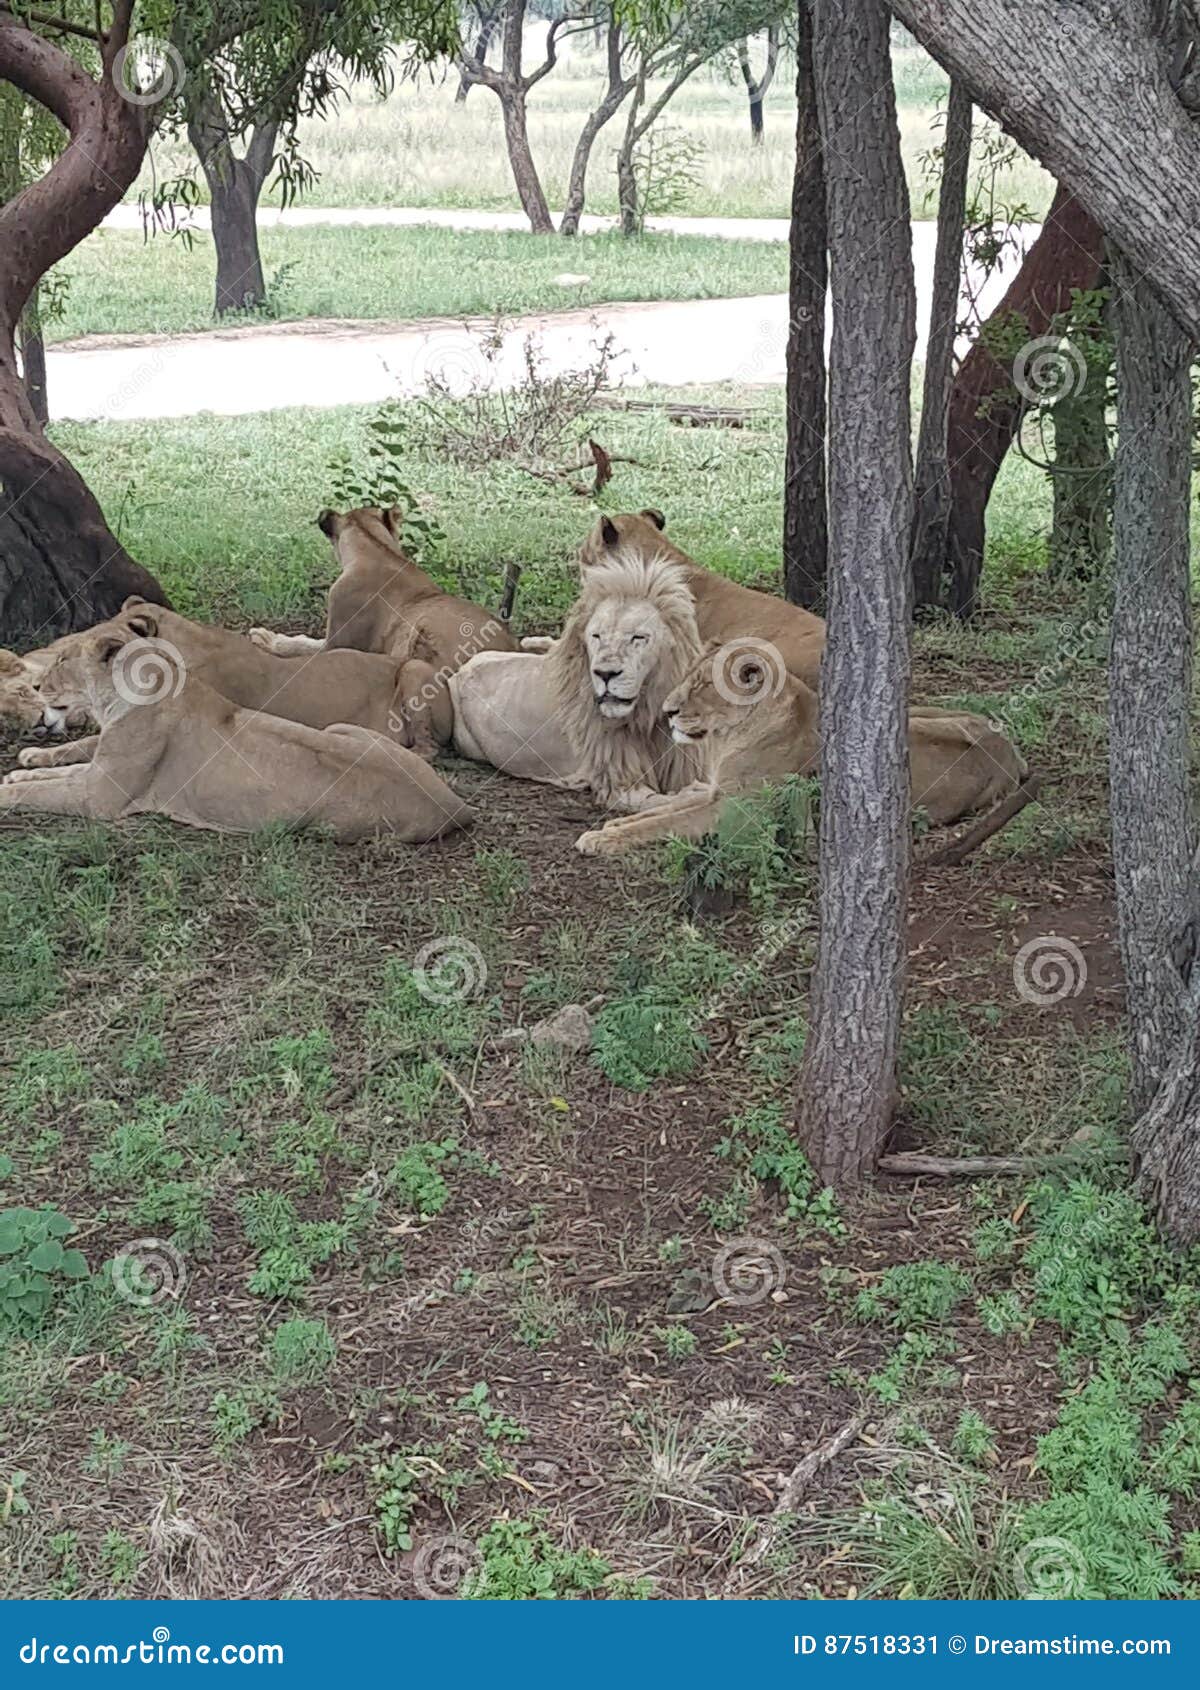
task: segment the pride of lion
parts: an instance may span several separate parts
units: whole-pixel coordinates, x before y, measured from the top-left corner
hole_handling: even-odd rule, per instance
[[[603,817],[576,842],[587,855],[615,855],[671,834],[696,840],[716,827],[724,804],[791,775],[815,774],[821,753],[817,690],[826,628],[812,613],[706,570],[669,542],[657,510],[600,517],[580,547],[580,590],[559,636],[517,642],[502,618],[439,587],[400,545],[398,512],[368,508],[320,516],[342,570],[329,595],[325,637],[318,640],[257,628],[247,637],[132,598],[112,620],[21,657],[0,651],[0,715],[43,735],[92,724],[88,738],[26,748],[0,787],[0,807],[109,820],[150,813],[221,832],[248,832],[272,823],[321,827],[345,843],[383,832],[419,844],[471,824],[472,811],[430,764],[445,752],[488,765],[507,775],[590,795]],[[915,705],[908,716],[912,802],[937,826],[1020,799],[1028,771],[1017,749],[990,721],[970,713]]]

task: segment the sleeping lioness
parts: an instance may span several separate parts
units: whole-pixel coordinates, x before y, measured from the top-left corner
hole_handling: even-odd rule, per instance
[[[53,708],[83,695],[101,732],[90,742],[80,742],[53,766],[23,766],[0,783],[0,809],[50,812],[107,821],[152,812],[192,826],[223,832],[250,832],[271,823],[322,826],[343,842],[386,831],[408,842],[423,842],[469,824],[471,810],[422,759],[383,736],[359,725],[335,724],[322,731],[237,706],[191,675],[163,695],[144,661],[151,644],[116,622],[85,633],[57,658],[40,682],[42,698]]]
[[[408,746],[410,739],[399,700],[405,695],[402,667],[382,656],[348,651],[317,653],[301,664],[266,652],[241,635],[213,624],[196,622],[144,600],[128,598],[117,617],[89,631],[118,630],[151,643],[139,655],[139,665],[156,674],[161,689],[170,690],[180,673],[199,680],[240,707],[266,712],[316,729],[351,722],[387,735]],[[72,651],[84,635],[74,635],[31,657],[53,658]],[[48,767],[70,755],[69,746],[60,751],[40,751],[33,760]],[[67,704],[69,722],[86,715],[86,700],[81,693]],[[57,712],[47,705],[44,689],[40,696],[46,721],[54,722]],[[65,684],[60,670],[59,691]]]
[[[588,855],[612,855],[671,834],[696,839],[716,828],[724,801],[792,776],[816,773],[820,751],[818,704],[815,693],[786,669],[779,653],[761,640],[710,642],[698,665],[665,699],[664,712],[676,742],[704,755],[707,774],[645,814],[614,820],[579,837],[576,848]],[[964,712],[920,706],[909,712],[909,755],[913,806],[923,807],[934,825],[947,825],[1014,793],[1025,779],[1028,768],[1013,744],[984,718]]]

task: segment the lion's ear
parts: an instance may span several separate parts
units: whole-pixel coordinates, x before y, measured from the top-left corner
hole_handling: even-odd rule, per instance
[[[331,539],[334,537],[334,529],[336,514],[332,509],[324,508],[317,516],[317,525],[321,532]]]
[[[607,548],[616,548],[620,542],[620,532],[615,523],[607,516],[602,516],[600,520],[601,539]]]
[[[664,513],[654,508],[645,508],[639,514],[661,531],[665,530],[666,518]]]
[[[8,675],[12,676],[24,674],[24,665],[14,652],[4,649],[0,649],[0,675]]]
[[[136,613],[125,618],[126,625],[134,635],[145,638],[154,638],[158,632],[158,619],[152,612],[139,609]]]
[[[400,506],[395,505],[381,509],[381,517],[385,527],[392,537],[398,540],[403,532],[404,513]]]
[[[146,606],[150,602],[138,595],[131,595],[126,598],[121,605],[120,614],[124,614],[130,611]]]

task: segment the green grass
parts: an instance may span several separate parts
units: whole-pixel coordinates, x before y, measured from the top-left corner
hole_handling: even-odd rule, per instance
[[[464,106],[454,105],[457,76],[438,82],[403,85],[384,103],[363,89],[327,123],[301,123],[302,148],[320,177],[305,203],[324,206],[389,205],[520,210],[504,147],[499,101],[486,88],[473,88]],[[795,123],[790,67],[783,65],[767,97],[764,145],[751,146],[746,101],[735,63],[725,62],[699,72],[670,103],[664,120],[701,147],[699,181],[684,210],[694,215],[787,217],[789,211]],[[528,106],[531,145],[551,207],[561,207],[573,148],[600,82],[598,59],[578,51],[534,89]],[[946,93],[946,77],[918,48],[900,48],[895,54],[900,129],[915,216],[931,216],[919,160],[942,134],[930,121]],[[610,215],[617,211],[613,159],[623,117],[619,114],[596,141],[590,169],[588,211]],[[1040,215],[1049,203],[1053,184],[1033,162],[1024,158],[999,182],[1001,196]],[[154,169],[159,181],[191,166],[190,151],[177,141],[155,145]],[[147,167],[137,187],[148,189],[152,174]]]
[[[650,234],[630,241],[618,235],[581,236],[572,246],[519,232],[497,233],[411,228],[313,226],[263,229],[260,245],[271,298],[254,320],[322,318],[381,320],[480,317],[579,308],[620,301],[680,300],[780,292],[787,288],[787,251],[783,244]],[[215,262],[209,233],[199,230],[191,247],[176,237],[101,229],[60,266],[67,283],[61,314],[47,321],[47,337],[54,341],[102,333],[176,333],[212,327]],[[586,284],[565,286],[553,279],[562,274],[586,276]]]
[[[349,407],[229,417],[201,416],[160,423],[58,425],[52,432],[94,489],[123,543],[162,581],[182,611],[239,622],[321,620],[324,592],[335,573],[330,547],[315,527],[315,514],[331,497],[330,459],[341,450],[361,459],[373,410]],[[602,500],[606,509],[662,508],[675,541],[714,567],[749,582],[777,580],[781,545],[784,417],[779,391],[716,389],[723,403],[743,402],[755,409],[754,427],[741,430],[680,430],[658,413],[603,411],[592,426],[605,446],[639,460],[619,466]],[[523,633],[554,627],[573,595],[572,556],[596,512],[568,490],[544,485],[501,461],[469,471],[422,452],[415,443],[403,466],[407,482],[441,523],[448,538],[431,565],[436,577],[495,604],[509,559],[525,567],[517,601],[517,624]],[[994,602],[1011,599],[1006,548],[1017,545],[1016,579],[1045,556],[1039,529],[1049,505],[1044,479],[1026,461],[1012,457],[1001,476],[992,528],[997,562],[989,587]],[[180,490],[196,486],[198,465],[203,465],[204,499],[180,497]],[[974,647],[951,631],[968,658]]]

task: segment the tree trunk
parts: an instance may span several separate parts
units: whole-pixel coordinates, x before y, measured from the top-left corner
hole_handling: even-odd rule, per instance
[[[115,613],[131,593],[165,604],[161,588],[147,572],[131,560],[107,527],[97,503],[76,470],[43,436],[19,374],[10,338],[0,344],[0,528],[0,627],[5,645],[45,645],[52,638]]]
[[[1183,7],[1166,9],[1159,0],[1121,0],[1121,4],[1064,4],[1064,0],[896,0],[893,13],[952,75],[964,78],[978,103],[1059,180],[1070,185],[1083,207],[1151,280],[1185,326],[1200,340],[1200,135],[1191,114],[1198,107],[1194,52],[1186,40],[1163,40],[1162,19],[1186,20]]]
[[[637,184],[633,157],[635,144],[631,130],[628,128],[617,153],[616,166],[620,230],[623,235],[630,237],[638,235],[642,229],[642,220],[638,203]]]
[[[766,62],[762,78],[755,78],[751,65],[748,39],[743,37],[736,44],[738,60],[748,99],[752,145],[761,145],[764,137],[764,100],[773,80],[778,59],[779,33],[777,25],[772,24],[767,31]]]
[[[927,342],[922,406],[915,472],[915,516],[911,552],[915,609],[930,608],[941,605],[951,499],[947,446],[948,414],[953,381],[953,364],[962,274],[964,228],[972,133],[973,105],[969,94],[960,80],[951,81],[943,148],[929,332]]]
[[[1191,469],[1191,344],[1140,272],[1140,265],[1113,253],[1114,321],[1117,346],[1119,443],[1115,479],[1116,578],[1110,677],[1110,771],[1113,855],[1132,1071],[1132,1102],[1141,1115],[1131,1139],[1139,1187],[1152,1201],[1167,1235],[1185,1247],[1200,1241],[1200,906],[1196,877],[1196,826],[1191,794],[1189,713],[1192,675],[1189,521]]]
[[[500,13],[500,8],[489,8],[483,13],[472,56],[482,64],[486,64],[487,56],[498,24]],[[464,69],[460,76],[460,81],[455,98],[455,104],[465,103],[473,82]]]
[[[954,381],[949,406],[947,436],[951,494],[946,561],[952,575],[951,606],[958,617],[967,619],[977,611],[986,537],[986,511],[993,485],[1020,422],[1025,401],[1014,381],[1014,362],[1022,349],[1046,336],[1056,319],[1070,308],[1072,290],[1095,287],[1103,264],[1104,234],[1066,187],[1060,185],[1043,229],[1028,251],[1018,273],[961,364]]]
[[[49,422],[46,353],[40,306],[40,285],[34,291],[24,309],[19,323],[19,344],[24,383],[36,421],[43,427]]]
[[[792,191],[789,243],[789,326],[786,361],[786,437],[783,553],[785,594],[790,601],[814,610],[823,607],[827,566],[826,431],[825,329],[828,259],[824,176],[813,73],[811,0],[798,0],[796,95],[797,103],[796,160]]]
[[[573,153],[565,204],[559,227],[561,235],[572,236],[577,235],[585,205],[587,173],[595,141],[601,130],[615,114],[634,85],[634,79],[623,77],[621,71],[621,37],[619,24],[611,23],[607,32],[607,53],[608,79],[604,97],[586,120]]]
[[[1196,838],[1190,795],[1190,711],[1192,658],[1189,511],[1191,465],[1189,341],[1135,267],[1119,253],[1114,259],[1114,311],[1118,368],[1118,440],[1115,495],[1116,571],[1109,702],[1113,851],[1122,956],[1127,990],[1135,1108],[1144,1110],[1161,1081],[1171,1054],[1188,1032],[1178,965],[1171,960],[1191,914],[1191,864]]]
[[[234,150],[225,111],[216,96],[208,92],[200,102],[188,124],[188,136],[199,159],[210,191],[212,232],[217,261],[215,312],[217,316],[259,308],[266,302],[267,292],[259,245],[257,222],[258,201],[273,161],[277,124],[256,124],[244,158],[239,158]]]
[[[913,513],[909,386],[915,341],[915,304],[908,197],[901,157],[889,52],[890,19],[884,0],[815,0],[814,51],[821,133],[839,140],[825,151],[833,315],[830,373],[830,488],[831,544],[829,628],[821,679],[820,933],[798,1107],[798,1135],[820,1179],[844,1190],[870,1173],[892,1123],[906,958],[907,873],[910,850],[907,714],[910,604],[909,539]]]
[[[1107,565],[1111,555],[1111,510],[1112,470],[1107,417],[1107,384],[1100,372],[1093,369],[1083,390],[1066,396],[1052,410],[1054,449],[1052,482],[1053,513],[1048,552],[1049,573],[1055,580],[1094,579]]]
[[[528,138],[526,100],[524,92],[508,88],[500,92],[507,149],[516,187],[523,208],[534,234],[553,234],[554,225],[533,157]]]
[[[154,579],[132,561],[108,529],[96,501],[72,466],[46,439],[17,366],[15,346],[18,323],[42,277],[96,227],[134,181],[145,153],[151,120],[145,109],[121,97],[114,60],[126,40],[131,8],[113,7],[113,25],[101,52],[98,79],[48,36],[37,36],[17,14],[0,12],[0,77],[51,110],[72,138],[46,171],[0,208],[0,457],[0,631],[7,642],[40,642],[111,613],[132,592],[162,602],[163,594]]]

